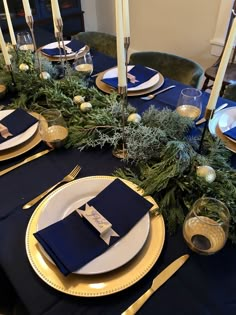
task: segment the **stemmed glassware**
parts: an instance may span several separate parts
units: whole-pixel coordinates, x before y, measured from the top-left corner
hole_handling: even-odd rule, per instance
[[[229,227],[230,215],[229,211],[225,204],[218,200],[214,198],[202,197],[193,204],[192,208],[186,217],[183,226],[183,235],[186,242],[191,249],[196,252],[200,254],[207,255],[213,254],[217,252],[224,246],[226,241],[228,237],[228,231]]]
[[[74,68],[75,71],[83,78],[87,81],[90,77],[93,71],[93,61],[90,52],[86,52],[85,54],[81,55],[81,53],[79,53],[75,56],[75,60],[73,64]]]
[[[68,131],[66,123],[60,111],[56,109],[49,109],[42,111],[40,115],[39,128],[39,133],[42,139],[49,147],[53,149],[62,147],[65,143],[66,139],[68,135]]]
[[[29,32],[25,31],[26,32],[21,32],[17,33],[17,47],[19,50],[23,50],[25,51],[29,50],[33,52],[34,52],[34,46],[32,38]]]
[[[198,119],[201,113],[202,107],[202,93],[199,89],[193,88],[186,88],[182,90],[177,103],[176,111],[182,116],[191,118],[193,120]]]

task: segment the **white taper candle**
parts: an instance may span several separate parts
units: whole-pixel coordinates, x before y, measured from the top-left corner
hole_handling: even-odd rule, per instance
[[[31,9],[29,3],[29,1],[27,0],[22,0],[24,10],[26,22],[28,23],[28,21],[27,17],[32,17],[32,14]]]
[[[2,52],[6,65],[11,65],[10,56],[9,56],[5,41],[3,35],[1,27],[0,28],[0,43],[2,51]]]
[[[123,0],[123,16],[124,32],[124,37],[130,37],[130,25],[129,8],[129,0]]]
[[[9,32],[11,40],[12,45],[14,46],[16,45],[16,41],[15,34],[14,32],[12,23],[9,10],[8,5],[6,0],[3,0],[4,7],[7,21]]]
[[[116,12],[116,26],[117,46],[117,54],[118,74],[118,86],[121,87],[125,87],[127,84],[126,74],[125,59],[124,40],[123,22],[122,5],[122,0],[116,0],[115,4]]]
[[[222,85],[222,84],[228,63],[232,52],[232,48],[233,48],[236,35],[236,18],[234,18],[230,31],[224,51],[221,60],[216,76],[211,93],[209,99],[207,106],[208,111],[209,110],[214,110],[216,105],[217,101]]]
[[[61,20],[61,15],[59,6],[58,1],[59,0],[51,0],[51,5],[53,21],[54,29],[55,36],[59,31],[57,27],[57,21],[60,20]]]

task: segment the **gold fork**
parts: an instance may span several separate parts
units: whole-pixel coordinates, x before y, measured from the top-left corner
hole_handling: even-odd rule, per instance
[[[68,182],[72,181],[76,178],[79,173],[81,169],[82,168],[78,165],[76,165],[74,169],[60,181],[39,195],[37,196],[33,199],[25,204],[22,208],[24,209],[28,209],[34,205],[40,200],[45,197],[45,196],[59,185],[64,182]]]

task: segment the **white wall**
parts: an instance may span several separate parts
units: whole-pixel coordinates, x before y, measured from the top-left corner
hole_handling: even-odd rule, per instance
[[[221,0],[164,0],[129,0],[130,9],[131,42],[130,51],[156,50],[173,53],[197,61],[205,68],[210,65],[215,61],[216,57],[211,55],[211,47],[210,42],[213,38],[217,21],[218,12]],[[114,0],[82,0],[82,7],[85,12],[85,27],[87,31],[90,30],[100,31],[115,34],[115,25]]]

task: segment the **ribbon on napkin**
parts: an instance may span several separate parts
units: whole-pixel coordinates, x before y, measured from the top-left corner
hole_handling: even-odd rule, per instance
[[[71,40],[68,44],[64,45],[72,50],[72,52],[67,52],[66,50],[66,54],[70,54],[78,52],[81,49],[85,46],[85,44],[76,40]],[[56,56],[60,55],[60,51],[62,55],[65,55],[64,50],[63,48],[56,47],[54,48],[42,48],[42,52],[50,56]]]
[[[38,241],[57,266],[61,272],[65,275],[77,270],[104,252],[130,231],[134,226],[149,210],[153,205],[143,197],[130,188],[117,178],[94,198],[87,202],[93,207],[112,224],[112,229],[117,233],[119,237],[111,237],[109,245],[106,244],[98,232],[88,221],[81,217],[77,211],[73,211],[69,216],[35,233],[34,235]],[[56,212],[56,209],[51,210]],[[79,209],[85,208],[85,206]]]
[[[8,115],[1,120],[0,121],[0,126],[1,124],[6,129],[7,127],[8,132],[10,135],[5,136],[5,135],[1,133],[0,136],[0,143],[2,143],[24,132],[25,131],[34,124],[38,122],[38,120],[34,117],[22,109],[18,108]],[[3,129],[2,127],[3,133],[4,133],[4,128]]]
[[[135,65],[128,73],[127,78],[128,76],[127,83],[127,87],[128,89],[131,88],[138,86],[152,78],[153,76],[157,74],[157,71],[152,69],[147,68],[141,65]],[[113,88],[117,88],[118,86],[118,77],[113,77],[111,78],[103,78],[102,81],[107,84],[113,87]],[[131,79],[128,78],[130,77]]]
[[[232,140],[236,140],[236,127],[234,127],[224,132],[223,134],[228,137],[232,139]]]

